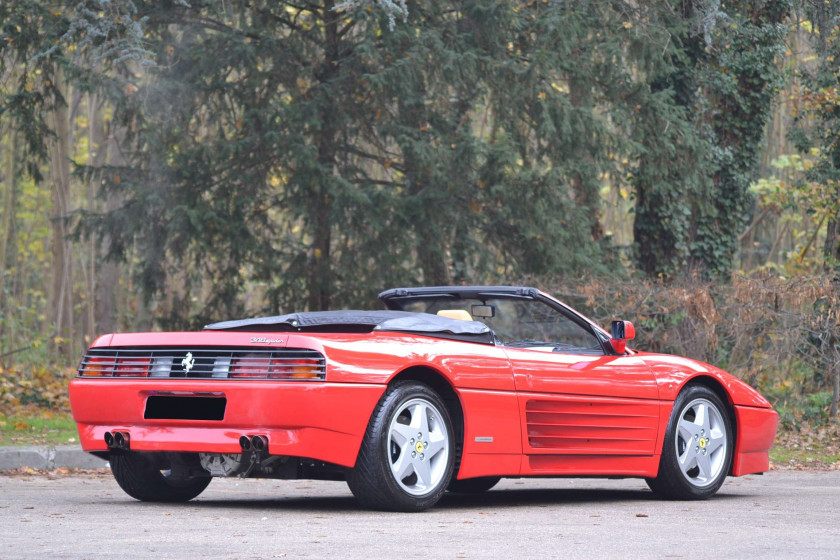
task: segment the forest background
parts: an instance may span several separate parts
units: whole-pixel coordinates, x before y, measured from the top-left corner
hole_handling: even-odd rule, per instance
[[[824,0],[512,0],[349,0],[3,0],[0,14],[0,428],[28,430],[34,417],[67,418],[66,385],[82,352],[99,333],[130,330],[195,329],[211,321],[304,310],[377,307],[376,293],[400,285],[524,283],[541,287],[605,324],[617,316],[637,323],[636,348],[682,354],[715,363],[755,385],[774,402],[787,432],[805,431],[840,460],[837,419],[840,372],[840,5]]]

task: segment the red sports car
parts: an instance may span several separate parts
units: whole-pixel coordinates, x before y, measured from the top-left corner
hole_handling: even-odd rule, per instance
[[[768,401],[742,381],[715,367],[691,359],[634,351],[625,346],[634,335],[633,323],[615,320],[610,334],[569,307],[537,289],[521,287],[426,287],[388,290],[379,295],[388,310],[312,312],[212,324],[200,332],[111,334],[98,338],[84,356],[69,391],[83,449],[109,460],[116,480],[129,496],[148,501],[186,501],[200,494],[215,476],[345,480],[362,506],[384,510],[417,511],[434,506],[444,492],[488,491],[501,477],[556,476],[643,477],[658,496],[698,500],[715,495],[726,477],[767,471],[778,418]]]

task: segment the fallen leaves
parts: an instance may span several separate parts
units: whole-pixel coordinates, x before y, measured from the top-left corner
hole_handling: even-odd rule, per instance
[[[109,469],[68,469],[64,468],[52,470],[35,469],[25,466],[17,469],[1,471],[4,477],[19,477],[23,478],[36,477],[44,477],[51,478],[70,475],[87,475],[108,477],[112,476]]]
[[[772,453],[775,459],[772,465],[772,469],[819,470],[840,470],[840,424],[834,423],[816,426],[803,423],[799,429],[782,430],[778,435]]]
[[[24,370],[3,369],[0,373],[0,415],[9,416],[27,416],[32,414],[33,410],[37,410],[40,417],[47,417],[51,414],[65,414],[69,409],[68,384],[76,373],[75,369],[69,368],[62,369],[56,368],[42,367]]]

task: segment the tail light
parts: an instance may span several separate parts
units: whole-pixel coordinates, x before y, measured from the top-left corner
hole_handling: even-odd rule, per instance
[[[324,366],[322,361],[318,359],[299,358],[295,359],[276,359],[243,357],[239,359],[232,359],[228,378],[237,379],[307,380],[324,380]]]
[[[308,349],[279,349],[246,351],[242,349],[167,348],[92,348],[82,359],[78,372],[79,377],[98,378],[214,379],[251,380],[324,381],[326,377],[326,361],[323,355],[316,351]]]
[[[289,374],[289,378],[294,379],[319,379],[321,376],[320,360],[310,359],[300,359],[297,364],[289,366],[291,370]],[[269,378],[277,378],[272,376]]]
[[[235,359],[231,361],[229,373],[229,378],[244,379],[263,379],[267,377],[273,360],[266,358],[259,358],[243,357],[245,358]]]
[[[84,360],[80,366],[80,375],[88,377],[111,377],[116,363],[115,359],[111,357],[90,357],[86,360]]]
[[[151,363],[151,358],[126,358],[104,357],[89,357],[81,363],[79,373],[81,377],[147,377]]]
[[[151,358],[119,358],[114,374],[115,377],[148,377],[151,362]]]

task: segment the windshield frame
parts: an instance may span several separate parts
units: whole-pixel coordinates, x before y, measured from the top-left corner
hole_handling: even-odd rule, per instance
[[[444,287],[435,287],[400,288],[388,290],[379,294],[379,298],[389,310],[404,310],[404,306],[409,303],[423,300],[452,298],[454,300],[468,300],[472,299],[481,300],[490,298],[507,299],[523,299],[536,301],[544,304],[562,315],[593,335],[597,340],[604,355],[612,355],[616,354],[610,342],[610,336],[598,325],[572,308],[553,297],[535,288],[514,286],[450,286]],[[501,341],[497,341],[497,345],[504,346]]]

